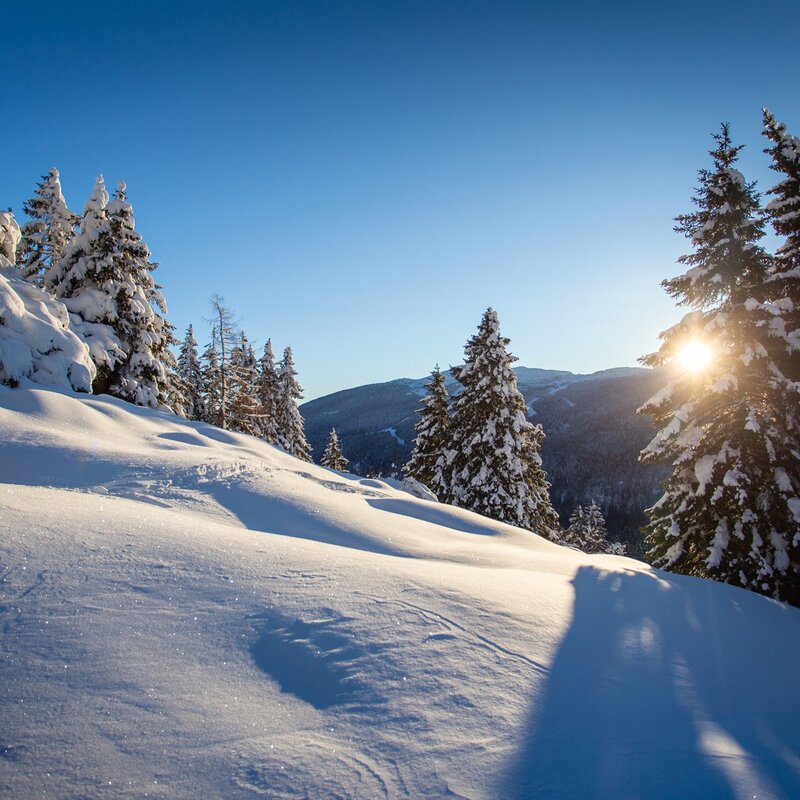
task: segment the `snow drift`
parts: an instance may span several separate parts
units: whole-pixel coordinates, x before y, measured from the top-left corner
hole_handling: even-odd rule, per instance
[[[88,347],[70,330],[68,312],[64,305],[33,284],[21,278],[6,258],[0,254],[0,383],[15,385],[28,381],[38,384],[90,392],[96,369],[90,357]]]
[[[800,700],[795,685],[800,653],[800,612],[733,587],[662,573],[630,559],[582,554],[467,512],[421,499],[387,485],[303,463],[257,440],[103,397],[0,387],[0,720],[0,797],[11,797],[528,798],[791,798],[800,796]]]

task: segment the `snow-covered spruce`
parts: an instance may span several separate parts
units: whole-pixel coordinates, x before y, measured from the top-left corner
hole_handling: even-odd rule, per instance
[[[14,387],[27,381],[38,384],[85,392],[90,392],[95,369],[87,347],[70,329],[67,309],[50,295],[22,277],[14,267],[15,252],[20,236],[20,230],[11,212],[0,212],[0,383]]]
[[[166,307],[162,296],[150,273],[158,266],[151,261],[149,250],[136,230],[132,209],[126,198],[124,183],[120,182],[113,200],[109,203],[102,176],[98,176],[92,196],[85,206],[80,232],[63,256],[45,275],[45,285],[62,300],[70,312],[75,329],[87,343],[98,371],[94,386],[95,392],[111,394],[139,405],[157,407],[168,404],[179,412],[182,399],[173,378],[177,364],[168,346],[175,343],[171,327],[164,318]]]
[[[52,167],[35,190],[34,197],[23,203],[23,210],[30,219],[21,226],[22,238],[17,252],[16,261],[19,270],[23,277],[41,286],[45,274],[65,253],[73,238],[80,218],[68,208],[62,193],[58,169]]]
[[[534,426],[526,419],[524,399],[519,391],[511,364],[517,359],[506,350],[510,340],[500,335],[497,313],[490,308],[484,313],[477,332],[465,346],[465,364],[451,371],[464,388],[454,399],[449,446],[444,456],[449,482],[450,502],[460,507],[552,537],[558,528],[558,518],[550,502],[549,487],[540,457],[540,446],[544,435],[540,426]]]
[[[445,378],[437,365],[432,372],[430,382],[424,385],[427,393],[418,412],[419,419],[415,426],[414,450],[404,468],[404,474],[429,488],[441,502],[449,502],[449,483],[445,471],[445,458],[444,453],[449,444],[450,427],[449,399],[445,383]]]
[[[106,254],[107,245],[101,235],[106,222],[106,207],[109,199],[102,177],[98,175],[92,194],[85,205],[78,234],[67,248],[62,258],[51,264],[43,279],[44,286],[65,304],[70,314],[70,322],[73,329],[87,345],[98,372],[106,376],[126,358],[121,342],[111,326],[106,320],[112,313],[110,298],[99,282],[107,271]]]
[[[772,157],[772,169],[784,177],[766,193],[774,197],[767,205],[766,210],[776,235],[783,239],[771,263],[764,301],[760,310],[769,337],[766,343],[770,356],[783,377],[797,385],[800,381],[800,139],[787,133],[785,125],[778,123],[766,108],[764,114],[764,134],[773,144],[764,151]]]
[[[207,421],[207,414],[205,401],[203,393],[203,373],[198,354],[197,345],[192,325],[189,325],[184,339],[180,347],[177,362],[177,372],[182,385],[183,393],[185,402],[184,413],[187,419],[199,421]]]
[[[340,442],[337,434],[335,428],[332,428],[330,432],[326,447],[321,459],[320,464],[325,467],[341,472],[345,471],[349,462],[344,456],[342,452]]]
[[[648,512],[647,539],[654,562],[675,571],[712,578],[796,603],[800,602],[800,485],[797,413],[800,387],[785,375],[773,354],[776,338],[768,307],[781,300],[771,295],[769,257],[758,243],[765,233],[756,190],[734,166],[740,148],[732,146],[727,125],[722,128],[712,152],[713,170],[700,170],[695,212],[677,217],[678,229],[691,240],[694,251],[678,260],[689,267],[685,273],[663,283],[668,292],[693,310],[677,325],[661,334],[662,348],[642,360],[650,366],[673,366],[674,380],[639,410],[651,415],[659,431],[640,457],[644,462],[666,462],[674,467],[662,497]],[[684,344],[695,339],[703,339],[715,354],[712,363],[701,373],[680,372],[673,365]]]
[[[276,441],[277,433],[275,416],[278,391],[278,379],[271,339],[268,339],[264,347],[263,353],[259,363],[257,382],[258,397],[262,413],[260,431],[259,435],[266,441],[272,443]]]
[[[766,210],[777,235],[785,239],[775,253],[774,275],[771,280],[778,280],[777,276],[786,276],[792,273],[793,280],[800,280],[800,205],[800,139],[788,133],[785,125],[775,119],[769,110],[763,109],[764,134],[771,144],[765,151],[772,159],[771,168],[783,176],[781,180],[766,193],[773,197],[767,205]]]
[[[586,510],[579,504],[570,517],[568,529],[563,533],[561,540],[563,543],[577,548],[587,553],[610,553],[618,555],[625,555],[625,545],[619,542],[609,542],[605,520],[597,503],[593,498]]]
[[[211,339],[204,350],[201,360],[203,395],[203,401],[205,409],[205,421],[217,426],[224,428],[222,409],[222,375],[219,363],[219,358],[217,346],[217,327],[212,326]]]
[[[306,461],[311,461],[311,449],[305,436],[303,419],[299,410],[297,403],[303,396],[301,387],[297,380],[297,373],[295,369],[291,347],[286,347],[277,372],[277,393],[275,409],[276,443],[288,453]]]
[[[253,435],[260,436],[261,432],[262,409],[258,399],[257,382],[257,363],[251,346],[245,334],[241,331],[239,340],[231,352],[230,389],[230,404],[228,414],[228,425],[229,429]]]

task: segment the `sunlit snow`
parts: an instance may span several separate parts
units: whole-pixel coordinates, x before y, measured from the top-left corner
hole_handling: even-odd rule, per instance
[[[521,530],[413,496],[378,480],[338,473],[296,460],[255,439],[113,400],[44,390],[0,389],[0,721],[0,797],[335,798],[794,798],[800,796],[800,705],[795,670],[800,660],[800,612],[741,589],[662,573],[627,558],[583,555]]]

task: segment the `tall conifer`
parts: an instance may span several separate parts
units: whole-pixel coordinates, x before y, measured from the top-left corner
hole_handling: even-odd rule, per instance
[[[206,420],[207,416],[203,390],[204,381],[202,368],[198,354],[197,345],[193,330],[193,325],[189,325],[184,339],[180,347],[178,359],[178,375],[183,384],[186,404],[185,409],[185,416],[191,420]]]
[[[465,365],[453,368],[453,374],[463,387],[453,402],[450,444],[446,457],[450,480],[450,491],[453,504],[472,510],[498,520],[529,529],[551,538],[557,525],[557,517],[550,503],[549,490],[539,456],[539,447],[543,434],[540,426],[534,426],[526,419],[524,400],[517,387],[516,377],[510,365],[517,359],[506,350],[510,340],[500,335],[497,314],[491,307],[484,313],[477,332],[465,346]]]
[[[68,246],[74,237],[80,218],[68,208],[62,193],[58,169],[52,167],[35,190],[34,197],[23,203],[23,210],[30,220],[22,225],[21,230],[22,238],[17,252],[16,263],[23,277],[39,285],[43,283],[44,274],[64,255]]]
[[[404,469],[405,474],[423,484],[433,492],[441,502],[449,502],[449,484],[445,472],[445,451],[449,444],[450,426],[449,401],[444,376],[437,365],[431,374],[431,381],[425,385],[427,393],[418,412],[419,419],[415,426],[416,435],[412,454]]]
[[[311,461],[311,449],[305,436],[303,419],[300,413],[297,403],[303,396],[301,387],[298,382],[291,348],[287,347],[284,351],[284,355],[278,369],[278,392],[276,402],[276,443],[288,453],[306,461]]]
[[[659,432],[640,457],[645,462],[671,463],[674,471],[664,483],[664,495],[648,512],[647,540],[655,563],[678,572],[709,577],[798,603],[798,545],[800,541],[800,483],[798,479],[797,424],[798,386],[788,379],[771,353],[774,336],[768,308],[773,290],[769,283],[770,259],[759,243],[764,233],[758,195],[735,166],[741,147],[732,146],[728,126],[724,124],[711,154],[714,168],[700,170],[694,212],[677,217],[677,229],[691,240],[693,252],[678,259],[687,272],[662,284],[678,302],[693,309],[680,323],[662,334],[661,349],[642,360],[650,366],[672,366],[674,380],[640,409],[652,416]],[[679,366],[682,348],[701,339],[714,355],[707,368],[696,372]]]
[[[265,345],[262,357],[259,361],[257,383],[258,398],[261,409],[261,415],[259,436],[268,442],[274,443],[277,437],[276,418],[276,407],[278,392],[278,380],[271,340],[270,338]]]

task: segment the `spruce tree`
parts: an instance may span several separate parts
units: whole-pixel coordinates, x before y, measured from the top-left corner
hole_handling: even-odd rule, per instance
[[[326,447],[320,462],[322,466],[341,472],[345,471],[349,462],[343,455],[338,436],[334,427],[330,432]]]
[[[510,340],[500,335],[497,314],[491,307],[484,313],[477,332],[465,346],[466,364],[451,370],[464,389],[454,398],[449,449],[444,456],[448,471],[452,503],[495,519],[532,530],[551,538],[557,526],[557,517],[550,503],[547,484],[539,455],[539,448],[543,435],[540,426],[534,426],[526,419],[524,399],[519,391],[511,364],[516,360],[506,349]]]
[[[287,347],[284,351],[284,355],[278,369],[278,382],[275,414],[276,430],[276,443],[288,453],[306,461],[311,461],[311,449],[306,439],[303,419],[300,413],[297,403],[303,396],[301,387],[297,380],[297,373],[294,367],[291,347]]]
[[[781,180],[766,193],[773,196],[766,209],[776,234],[784,240],[775,253],[775,261],[769,282],[774,283],[786,277],[791,271],[800,269],[800,139],[788,133],[785,125],[775,119],[769,110],[763,109],[764,134],[772,144],[764,150],[772,159],[771,168],[783,176]],[[793,283],[793,291],[781,285],[780,289],[787,289],[785,296],[796,297],[796,289]],[[800,275],[792,275],[793,281],[800,281]]]
[[[586,530],[584,551],[588,553],[601,553],[608,552],[609,548],[608,533],[605,521],[600,509],[593,498],[586,510]]]
[[[764,109],[764,134],[773,144],[764,151],[772,157],[771,168],[784,177],[766,193],[774,197],[767,205],[766,211],[776,235],[783,240],[770,264],[770,273],[766,282],[766,301],[763,308],[764,320],[770,335],[768,346],[772,357],[784,377],[794,383],[800,383],[800,139],[788,133],[784,124],[777,121],[769,111]]]
[[[449,443],[450,427],[449,400],[444,376],[437,365],[431,374],[431,381],[425,385],[427,393],[418,412],[419,419],[415,426],[416,435],[412,454],[404,469],[405,475],[418,481],[432,491],[441,502],[449,502],[449,484],[445,475],[445,458],[444,453]]]
[[[570,517],[568,526],[562,537],[562,543],[582,550],[586,535],[587,526],[586,513],[582,505],[578,505],[574,510]]]
[[[645,462],[671,463],[674,471],[664,484],[664,494],[648,513],[647,540],[654,563],[678,572],[708,577],[798,603],[798,555],[800,507],[798,472],[797,385],[787,379],[770,353],[772,333],[764,310],[772,290],[768,282],[770,261],[760,244],[764,223],[755,189],[734,166],[741,148],[732,145],[727,124],[723,126],[712,152],[713,169],[700,170],[694,212],[677,217],[677,231],[685,234],[695,249],[678,260],[689,268],[681,275],[662,284],[678,302],[693,309],[680,323],[662,334],[660,350],[642,360],[650,366],[671,366],[674,380],[640,409],[651,415],[659,431],[640,457]],[[682,348],[701,338],[714,354],[706,369],[695,372],[679,367]]]
[[[242,331],[239,341],[231,352],[229,393],[230,401],[228,412],[228,428],[252,435],[259,435],[262,414],[257,392],[257,366],[253,351],[245,335]]]
[[[203,421],[221,427],[222,412],[221,407],[221,373],[219,365],[216,342],[217,338],[216,328],[212,326],[212,336],[202,355],[202,370],[203,402],[205,410]]]
[[[158,265],[152,261],[149,249],[136,230],[132,207],[127,199],[125,182],[120,181],[113,199],[107,207],[107,226],[110,246],[108,254],[106,288],[114,306],[108,320],[120,340],[127,357],[108,377],[107,388],[110,394],[143,406],[158,407],[170,399],[174,410],[178,411],[181,405],[180,393],[174,377],[178,366],[169,346],[177,344],[172,327],[166,319],[167,308],[163,297],[151,274]]]
[[[122,341],[112,326],[117,313],[114,298],[117,290],[110,256],[113,249],[107,210],[109,197],[102,176],[97,177],[92,194],[85,204],[78,233],[57,262],[51,264],[44,276],[44,287],[62,301],[69,311],[72,328],[87,344],[97,372],[93,386],[95,393],[107,390],[109,376],[128,358]]]
[[[23,277],[41,286],[45,273],[64,255],[68,246],[74,238],[79,219],[67,206],[62,193],[58,169],[52,167],[35,190],[34,197],[23,203],[23,210],[30,220],[22,225],[21,232],[22,236],[16,259],[17,266]]]
[[[271,339],[268,339],[259,363],[257,382],[257,390],[261,413],[259,436],[268,442],[274,443],[277,437],[276,418],[276,404],[278,392],[278,379]]]
[[[182,383],[185,400],[185,415],[189,420],[205,421],[207,417],[206,407],[204,397],[204,383],[203,372],[198,354],[197,345],[193,330],[193,325],[189,325],[184,339],[180,347],[177,365],[178,375]]]
[[[179,413],[182,401],[179,384],[175,379],[177,365],[169,346],[177,343],[165,318],[166,308],[163,298],[150,273],[158,266],[151,261],[149,250],[136,230],[132,209],[126,198],[125,185],[121,181],[111,204],[101,176],[85,209],[80,232],[63,256],[45,275],[45,284],[66,304],[78,332],[87,343],[98,370],[93,389],[97,393],[108,393],[139,405],[157,407],[168,404]]]

